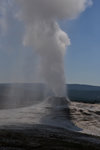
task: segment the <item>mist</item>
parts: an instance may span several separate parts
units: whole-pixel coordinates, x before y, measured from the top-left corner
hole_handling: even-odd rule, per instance
[[[45,83],[53,92],[55,96],[59,96],[61,97],[66,95],[66,90],[65,86],[66,82],[66,78],[64,68],[64,57],[66,53],[67,47],[71,45],[71,41],[67,33],[62,30],[59,25],[59,21],[76,19],[86,8],[92,4],[92,0],[11,0],[7,1],[5,0],[1,0],[0,3],[1,4],[0,11],[2,15],[2,19],[0,21],[0,26],[2,30],[2,35],[9,37],[7,36],[13,37],[13,39],[9,40],[8,45],[7,43],[7,48],[17,51],[16,47],[18,47],[19,58],[16,59],[15,69],[10,73],[12,73],[10,82],[11,81],[12,83],[12,80],[16,82],[25,81],[23,82],[34,81],[36,78],[36,81],[41,81]],[[23,31],[21,32],[19,28],[17,35],[14,30],[18,27],[14,24],[16,22],[21,22],[23,26]],[[30,58],[34,57],[32,62],[29,58],[28,60],[24,60],[25,56],[27,59],[29,54],[30,57],[30,47],[33,49],[33,54],[35,55]],[[18,70],[16,70],[16,68],[19,68],[20,72],[24,72],[18,74]],[[21,48],[20,44],[24,45],[23,46],[23,50],[20,50]],[[14,43],[12,42],[14,38],[16,35],[15,41],[14,39]],[[20,74],[23,75],[23,77],[20,77]],[[36,63],[33,61],[36,59]],[[11,22],[12,18],[14,20]],[[24,53],[24,49],[25,47],[25,51]],[[27,48],[27,53],[26,51]],[[36,58],[35,57],[36,54]],[[34,78],[35,75],[35,79]]]
[[[70,39],[67,34],[61,29],[58,23],[58,21],[66,19],[74,19],[79,16],[81,12],[83,12],[86,8],[88,6],[92,4],[92,0],[41,0],[15,0],[18,4],[20,9],[19,10],[16,14],[16,18],[19,20],[24,22],[25,26],[25,33],[23,37],[23,41],[22,41],[24,46],[31,46],[33,49],[37,54],[39,58],[39,62],[37,67],[39,70],[40,76],[42,76],[44,81],[50,89],[54,92],[55,96],[61,96],[61,97],[66,95],[66,90],[65,86],[66,80],[64,70],[64,58],[66,51],[67,47],[71,44]]]

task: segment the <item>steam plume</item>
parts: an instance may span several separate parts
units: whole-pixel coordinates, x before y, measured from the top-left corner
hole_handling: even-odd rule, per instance
[[[32,46],[40,58],[40,62],[41,74],[44,78],[44,80],[47,84],[54,92],[56,96],[64,96],[65,94],[65,90],[64,83],[65,85],[64,65],[64,55],[66,51],[66,47],[70,45],[70,40],[68,36],[65,32],[61,30],[57,22],[57,20],[68,19],[74,19],[82,12],[86,9],[86,7],[92,4],[92,0],[16,0],[17,4],[19,2],[20,10],[17,14],[17,18],[23,21],[24,21],[26,30],[24,35],[23,42],[24,46]]]

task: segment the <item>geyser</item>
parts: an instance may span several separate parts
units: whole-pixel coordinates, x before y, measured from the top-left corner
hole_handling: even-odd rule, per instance
[[[77,17],[80,13],[84,11],[86,7],[92,4],[92,0],[16,0],[16,3],[18,3],[20,8],[16,15],[16,19],[17,18],[25,23],[25,33],[23,39],[23,45],[25,46],[29,46],[33,47],[33,50],[38,54],[39,58],[39,62],[38,64],[40,69],[41,77],[42,75],[44,81],[48,86],[48,87],[52,89],[55,95],[55,96],[62,97],[66,95],[65,84],[66,82],[64,72],[64,56],[66,51],[66,47],[70,45],[70,40],[67,34],[63,31],[62,30],[58,24],[58,20],[59,21],[63,19],[73,19]]]
[[[48,107],[52,107],[52,109],[55,108],[53,109],[61,107],[65,108],[63,107],[67,108],[70,101],[65,97],[57,97],[53,96],[55,97],[49,97],[45,100],[42,102],[46,105],[43,106]]]

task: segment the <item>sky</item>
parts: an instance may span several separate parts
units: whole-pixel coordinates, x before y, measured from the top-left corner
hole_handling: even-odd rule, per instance
[[[77,19],[68,21],[69,20],[59,21],[60,28],[61,27],[68,34],[71,40],[71,44],[68,48],[65,57],[65,68],[66,82],[69,83],[85,84],[94,85],[99,85],[100,87],[100,68],[99,70],[100,62],[100,58],[99,60],[100,52],[100,44],[99,40],[100,30],[100,16],[99,18],[100,10],[100,1],[98,0],[94,0],[92,6],[86,9]],[[27,47],[26,48],[22,46],[22,34],[24,31],[24,27],[23,23],[17,21],[15,16],[14,18],[13,13],[17,9],[16,6],[12,8],[12,7],[8,8],[8,2],[10,2],[10,0],[3,0],[5,1],[5,5],[1,5],[2,9],[2,11],[0,11],[0,83],[15,82],[31,82],[34,80],[36,83],[38,79],[38,72],[35,68],[37,62],[37,58],[35,54],[32,50],[31,48]],[[3,16],[6,15],[6,17]],[[2,19],[5,18],[7,19]]]
[[[61,25],[62,29],[66,31],[68,34],[71,40],[71,46],[68,48],[67,53],[65,59],[65,65],[67,77],[67,81],[70,83],[86,84],[93,85],[99,85],[100,87],[100,68],[99,70],[100,64],[100,16],[99,18],[100,10],[100,1],[96,0],[94,0],[93,3],[92,7],[89,8],[84,12],[80,15],[80,17],[75,20],[69,22],[65,22],[61,23]]]

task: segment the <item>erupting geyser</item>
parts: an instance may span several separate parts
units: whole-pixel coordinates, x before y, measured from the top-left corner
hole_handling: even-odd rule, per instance
[[[80,13],[84,11],[86,7],[92,3],[91,0],[16,0],[20,7],[20,9],[16,15],[17,18],[25,23],[25,33],[23,39],[23,45],[26,46],[32,46],[34,51],[36,52],[39,57],[39,63],[38,63],[40,70],[41,75],[46,83],[50,89],[52,89],[55,95],[55,96],[62,97],[66,95],[65,84],[66,82],[64,72],[64,56],[66,51],[66,47],[70,45],[70,40],[68,36],[59,26],[57,21],[59,21],[63,19],[73,19],[77,17]]]

